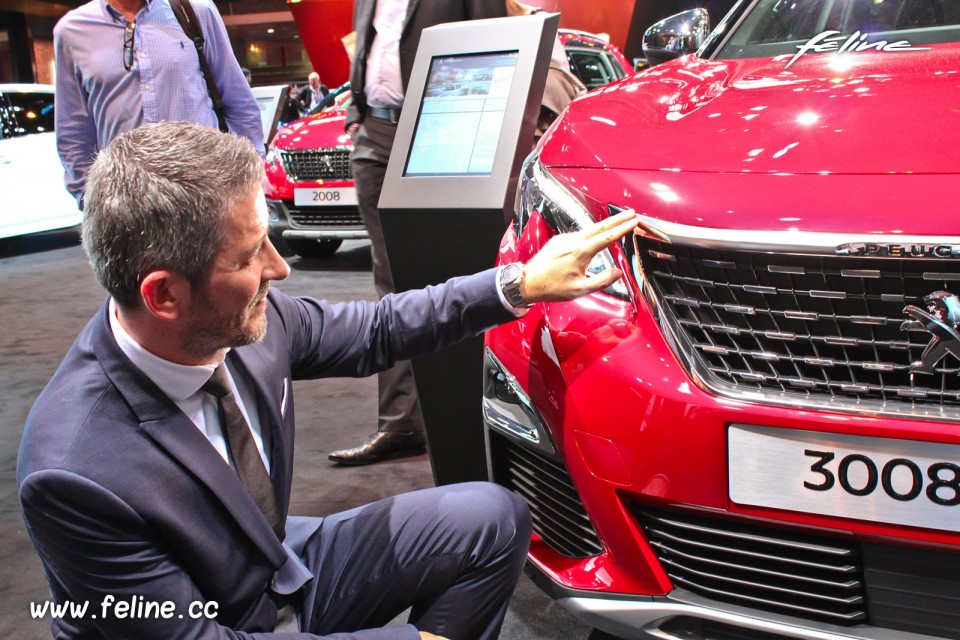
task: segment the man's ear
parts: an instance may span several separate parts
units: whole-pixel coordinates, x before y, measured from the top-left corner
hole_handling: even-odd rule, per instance
[[[163,320],[174,320],[180,318],[185,312],[190,299],[191,285],[184,277],[166,270],[156,270],[149,273],[142,280],[140,286],[140,294],[145,308],[151,315]]]

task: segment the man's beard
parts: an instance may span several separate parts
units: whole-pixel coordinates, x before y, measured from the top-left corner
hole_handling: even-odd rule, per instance
[[[264,338],[267,327],[266,308],[257,309],[257,304],[266,296],[269,289],[269,283],[263,283],[254,299],[247,307],[243,316],[229,314],[219,314],[213,309],[209,314],[195,320],[183,339],[183,348],[189,353],[200,358],[207,358],[222,349],[238,347],[258,342]],[[255,322],[250,322],[256,318],[256,314],[261,315]]]

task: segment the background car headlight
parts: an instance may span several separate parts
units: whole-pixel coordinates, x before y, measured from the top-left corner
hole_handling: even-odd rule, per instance
[[[567,233],[582,230],[596,221],[580,201],[553,177],[539,161],[537,154],[533,152],[525,161],[515,203],[514,231],[519,239],[532,215],[537,214],[557,233]],[[597,254],[588,266],[587,273],[598,274],[615,266],[610,250],[604,250]],[[622,277],[605,289],[606,293],[625,299],[629,299],[627,287]]]
[[[278,153],[272,144],[269,148],[265,157],[265,163],[269,170],[280,170],[279,155]]]

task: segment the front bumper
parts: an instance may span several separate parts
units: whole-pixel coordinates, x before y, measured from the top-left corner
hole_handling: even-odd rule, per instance
[[[726,435],[729,425],[742,421],[829,430],[832,416],[718,401],[675,380],[650,396],[636,388],[636,381],[666,379],[653,363],[673,364],[657,355],[646,359],[635,346],[626,353],[607,334],[602,351],[585,336],[601,336],[597,327],[578,323],[569,305],[561,315],[567,322],[562,331],[534,308],[526,318],[488,333],[484,399],[490,478],[522,495],[530,506],[537,535],[531,545],[530,562],[536,583],[585,623],[624,638],[778,640],[782,638],[892,640],[959,636],[949,620],[956,615],[960,556],[950,534],[853,520],[746,507],[728,501]],[[764,585],[750,584],[758,574],[768,574]]]
[[[267,198],[269,217],[269,233],[272,240],[334,240],[365,239],[369,237],[356,206],[333,206],[311,207],[294,205],[292,200],[274,200]]]

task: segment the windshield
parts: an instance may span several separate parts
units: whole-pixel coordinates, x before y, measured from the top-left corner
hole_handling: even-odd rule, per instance
[[[54,131],[54,98],[52,93],[10,92],[6,94],[7,101],[6,109],[0,97],[0,128],[2,128],[2,137],[11,137],[28,134]]]
[[[865,36],[870,42],[887,41],[904,41],[913,45],[960,41],[960,0],[757,0],[718,52],[717,58],[771,57],[779,55],[797,53],[798,47],[825,32],[832,31],[836,37]]]

